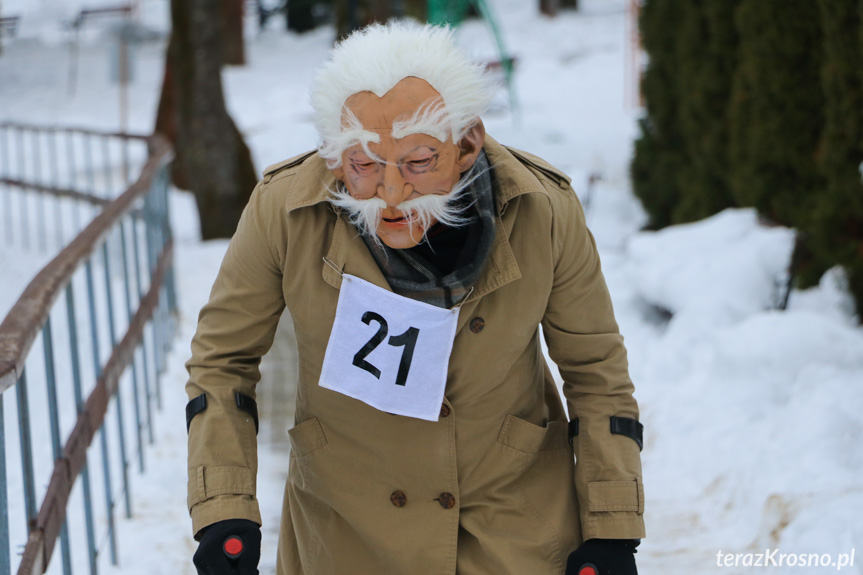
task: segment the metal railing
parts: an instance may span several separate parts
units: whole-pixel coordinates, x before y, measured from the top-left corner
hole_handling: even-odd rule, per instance
[[[2,206],[5,242],[29,249],[35,239],[41,252],[48,250],[50,242],[59,248],[81,230],[82,216],[91,217],[131,184],[130,175],[143,165],[148,155],[147,137],[75,128],[50,128],[0,122],[0,190],[5,190]],[[61,218],[62,200],[70,201],[71,225]],[[48,226],[47,204],[50,200],[54,203],[53,220]]]
[[[0,123],[0,191],[4,196],[7,243],[26,251],[34,234],[41,250],[47,250],[49,230],[53,224],[61,250],[28,284],[0,326],[0,575],[11,573],[11,542],[24,545],[17,574],[35,574],[47,571],[58,537],[63,574],[70,575],[74,565],[87,565],[92,575],[98,572],[98,559],[104,547],[109,546],[113,564],[117,564],[115,509],[121,499],[126,517],[132,516],[129,436],[134,437],[134,456],[142,473],[145,466],[145,436],[153,443],[153,406],[161,407],[160,378],[173,337],[176,302],[172,263],[173,245],[168,206],[170,147],[161,137],[145,137],[72,129],[51,129]],[[101,460],[102,504],[95,501],[90,459]],[[6,428],[3,402],[14,386],[16,427]],[[67,520],[80,521],[85,529],[73,532],[87,544],[73,544]],[[32,408],[47,405],[47,424],[42,426]],[[143,160],[137,180],[128,185],[136,156]],[[7,466],[6,454],[18,450],[21,466]],[[55,217],[50,226],[44,208],[54,201]],[[81,210],[90,210],[90,221],[81,229]],[[70,499],[81,499],[82,507],[70,513]],[[106,423],[110,410],[117,421],[113,432]],[[97,433],[100,448],[87,452]],[[18,434],[18,442],[6,442],[11,431]],[[10,495],[16,485],[23,498]],[[134,420],[125,416],[131,408]]]

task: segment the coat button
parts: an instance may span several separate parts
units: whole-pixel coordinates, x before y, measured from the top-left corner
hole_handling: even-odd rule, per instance
[[[406,503],[406,495],[402,491],[398,490],[391,493],[390,499],[393,505],[397,507],[403,507]]]
[[[485,323],[483,318],[479,317],[471,319],[469,326],[470,330],[474,333],[480,333],[484,328]]]
[[[450,493],[445,492],[441,494],[437,500],[441,506],[445,509],[451,509],[456,505],[455,497]]]
[[[442,404],[440,411],[440,417],[447,417],[451,414],[451,410],[446,404]]]

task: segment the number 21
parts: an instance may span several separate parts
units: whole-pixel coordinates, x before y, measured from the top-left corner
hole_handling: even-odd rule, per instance
[[[368,372],[376,378],[380,380],[381,370],[365,360],[368,355],[381,344],[388,334],[388,324],[384,317],[372,311],[366,311],[362,317],[362,322],[370,326],[372,320],[380,324],[378,330],[362,348],[354,355],[352,364]],[[414,327],[410,327],[400,335],[390,337],[387,344],[394,347],[404,346],[404,348],[400,362],[395,385],[405,386],[410,368],[417,340],[420,330]]]

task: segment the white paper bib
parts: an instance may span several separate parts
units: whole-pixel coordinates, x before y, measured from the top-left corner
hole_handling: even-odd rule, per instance
[[[357,277],[344,274],[339,296],[335,319],[326,351],[319,383],[321,387],[342,393],[385,412],[432,421],[438,420],[446,384],[449,360],[456,332],[459,309],[448,310],[397,295]]]

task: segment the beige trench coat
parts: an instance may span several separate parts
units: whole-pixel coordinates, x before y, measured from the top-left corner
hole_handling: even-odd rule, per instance
[[[339,295],[341,275],[324,261],[386,289],[390,288],[356,229],[325,200],[334,178],[317,155],[308,154],[269,168],[252,195],[200,318],[189,362],[188,397],[207,395],[208,407],[192,419],[189,436],[188,502],[195,532],[227,517],[261,521],[255,491],[257,459],[255,425],[249,414],[236,408],[234,391],[254,397],[259,361],[271,345],[279,317],[286,305],[294,323],[299,351],[299,382],[278,554],[278,575],[457,573],[461,575],[563,573],[567,555],[587,538],[639,538],[644,535],[640,453],[634,439],[609,432],[610,415],[638,419],[626,357],[592,237],[568,178],[538,158],[503,147],[489,138],[485,147],[496,177],[497,234],[489,261],[461,310],[439,422],[389,415],[347,396],[317,386]],[[568,443],[566,414],[540,349],[540,323],[551,355],[561,370],[569,416],[579,419],[579,433]]]

